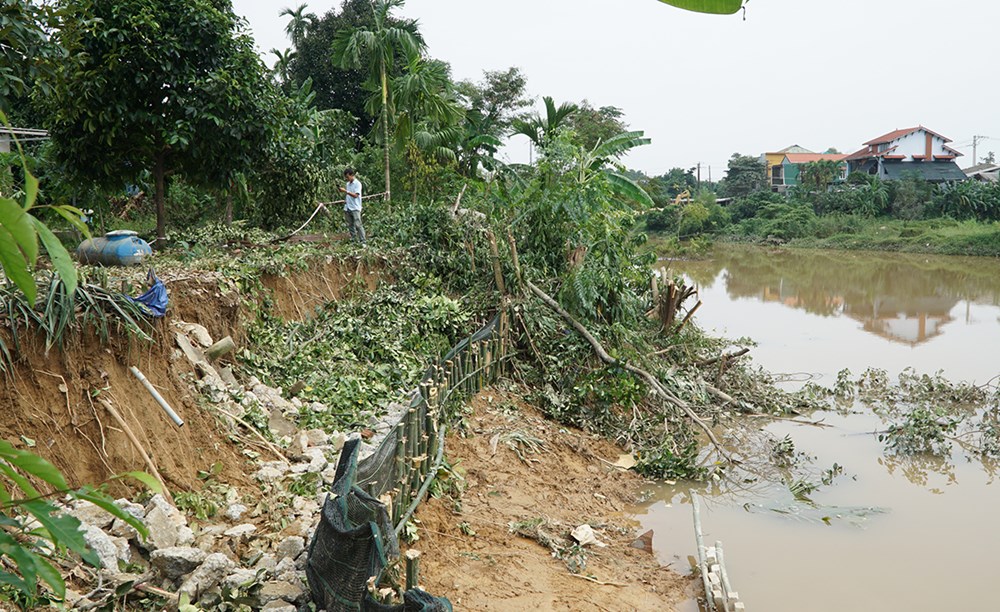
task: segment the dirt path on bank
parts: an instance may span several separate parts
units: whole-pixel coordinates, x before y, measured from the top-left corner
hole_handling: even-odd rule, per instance
[[[548,421],[514,396],[490,390],[473,399],[466,436],[449,436],[446,455],[464,480],[461,499],[445,496],[428,500],[418,511],[419,539],[410,546],[423,552],[420,584],[431,593],[448,597],[456,610],[620,611],[629,610],[675,610],[681,602],[696,596],[695,582],[660,565],[652,554],[631,546],[638,536],[638,524],[624,512],[636,499],[643,482],[637,475],[612,467],[621,451],[608,442]],[[581,524],[589,524],[605,547],[574,547],[568,533]],[[582,568],[576,576],[567,569],[569,564]],[[513,524],[526,536],[510,533]]]

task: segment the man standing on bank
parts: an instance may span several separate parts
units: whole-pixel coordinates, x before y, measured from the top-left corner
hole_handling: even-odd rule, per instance
[[[366,237],[362,222],[362,185],[355,175],[355,170],[351,168],[346,168],[344,174],[347,183],[345,187],[341,187],[340,191],[345,194],[344,214],[351,239],[357,241],[362,245],[366,245]]]

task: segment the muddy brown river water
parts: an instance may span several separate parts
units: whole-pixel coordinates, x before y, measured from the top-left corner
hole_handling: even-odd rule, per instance
[[[818,470],[839,463],[845,473],[810,496],[816,507],[798,504],[784,484],[764,481],[737,486],[721,481],[710,486],[666,482],[652,489],[650,501],[635,511],[644,529],[654,529],[654,547],[661,560],[682,571],[689,569],[687,557],[695,553],[689,492],[695,486],[704,497],[703,522],[707,541],[723,540],[731,579],[749,610],[772,612],[849,612],[1000,610],[1000,598],[993,589],[1000,566],[995,557],[1000,541],[1000,485],[995,484],[996,467],[956,452],[951,458],[902,458],[888,454],[875,433],[887,424],[868,410],[853,414],[818,412],[809,416],[832,427],[819,428],[783,421],[765,426],[778,438],[789,435],[798,451],[811,455]],[[856,376],[869,367],[885,369],[893,380],[907,366],[927,375],[940,371],[951,380],[987,384],[1000,374],[1000,260],[882,253],[776,250],[722,245],[708,261],[665,263],[698,285],[703,303],[695,318],[704,329],[731,338],[750,337],[759,344],[750,352],[756,364],[787,378],[783,385],[793,390],[808,379],[832,387],[838,371],[848,367]],[[692,601],[684,610],[698,610]]]

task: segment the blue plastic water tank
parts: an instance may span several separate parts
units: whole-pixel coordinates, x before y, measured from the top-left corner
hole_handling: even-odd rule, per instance
[[[77,259],[82,263],[110,266],[121,266],[140,265],[152,252],[150,245],[137,236],[137,232],[129,230],[117,230],[108,233],[104,236],[86,240],[80,244],[76,251]]]

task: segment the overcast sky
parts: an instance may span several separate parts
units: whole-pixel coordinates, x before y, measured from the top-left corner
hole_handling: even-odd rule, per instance
[[[717,180],[732,152],[757,155],[796,144],[818,152],[831,147],[851,153],[865,141],[892,130],[921,124],[951,139],[966,156],[958,160],[962,168],[971,164],[973,135],[992,137],[979,143],[980,156],[993,149],[1000,155],[1000,82],[995,61],[1000,29],[1000,3],[984,0],[749,0],[746,15],[714,16],[686,12],[653,0],[409,0],[400,14],[418,19],[432,56],[451,63],[454,78],[479,80],[483,71],[520,67],[526,75],[531,96],[551,95],[558,102],[588,99],[594,106],[620,106],[631,129],[643,129],[653,142],[627,158],[628,165],[652,174],[701,162],[704,179],[710,165]],[[246,17],[262,52],[290,47],[283,30],[288,18],[278,18],[280,9],[300,2],[234,0],[235,12]],[[526,161],[527,142],[519,137],[505,150],[512,161]],[[320,16],[340,5],[340,0],[313,0],[308,9]]]

